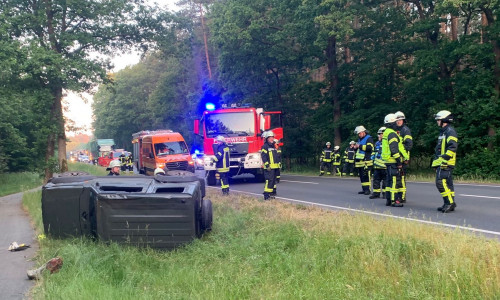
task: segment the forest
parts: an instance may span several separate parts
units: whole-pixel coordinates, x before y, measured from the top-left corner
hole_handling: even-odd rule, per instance
[[[167,128],[181,132],[193,147],[200,142],[192,132],[193,120],[199,118],[206,102],[247,104],[283,112],[285,166],[317,164],[321,149],[327,141],[344,148],[356,137],[352,130],[358,125],[364,125],[373,135],[381,125],[386,114],[397,111],[404,112],[413,136],[412,168],[428,168],[439,130],[433,117],[436,112],[445,109],[453,113],[459,141],[456,175],[498,179],[499,157],[500,31],[499,20],[500,4],[498,0],[248,0],[184,0],[178,2],[179,10],[172,12],[145,6],[139,1],[113,0],[115,8],[92,0],[93,8],[61,1],[33,1],[5,0],[0,11],[0,88],[0,172],[31,170],[43,171],[64,169],[64,121],[59,103],[65,91],[87,91],[98,86],[93,105],[95,138],[114,138],[120,148],[131,149],[131,134],[141,130]],[[91,50],[102,54],[131,49],[144,53],[141,63],[111,74],[105,61],[88,56]],[[37,12],[30,2],[52,6]]]

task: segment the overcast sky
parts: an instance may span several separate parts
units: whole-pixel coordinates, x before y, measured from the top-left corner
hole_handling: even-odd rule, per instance
[[[74,122],[74,126],[86,128],[86,130],[77,133],[82,133],[91,134],[92,132],[91,126],[92,120],[92,111],[91,107],[92,103],[92,96],[89,94],[78,95],[69,91],[63,101],[66,109],[64,114],[66,118]],[[140,59],[140,53],[127,53],[125,54],[120,54],[115,57],[111,57],[114,66],[113,73],[123,69],[128,66],[134,65],[138,63]],[[145,1],[151,3],[156,3],[161,6],[165,7],[170,10],[176,10],[177,8],[175,4],[178,0],[150,0],[152,1]],[[71,132],[67,132],[67,136],[72,136],[76,133]]]

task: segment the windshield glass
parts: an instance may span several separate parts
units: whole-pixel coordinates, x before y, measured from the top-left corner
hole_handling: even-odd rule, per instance
[[[206,133],[207,137],[214,137],[220,135],[231,137],[238,136],[253,136],[255,127],[254,120],[254,114],[251,112],[244,112],[242,113],[229,113],[209,114],[205,116],[207,118],[205,119]]]
[[[180,154],[189,153],[188,149],[184,141],[180,141],[176,142],[172,142],[158,143],[154,145],[155,149],[156,156],[163,156],[167,155]]]

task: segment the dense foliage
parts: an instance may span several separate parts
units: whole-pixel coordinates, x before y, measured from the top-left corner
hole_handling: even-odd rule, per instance
[[[344,148],[350,140],[357,139],[352,130],[361,123],[373,133],[380,127],[385,114],[399,110],[405,113],[414,138],[414,166],[426,167],[434,148],[438,129],[432,117],[439,110],[446,109],[454,112],[459,139],[459,158],[456,173],[490,177],[498,176],[493,166],[500,142],[497,132],[499,127],[500,60],[499,25],[500,4],[498,0],[446,0],[442,1],[406,0],[185,0],[178,3],[182,7],[169,22],[171,30],[164,32],[157,51],[148,53],[141,63],[111,75],[109,83],[102,85],[94,98],[95,132],[97,138],[114,138],[120,147],[130,149],[130,134],[139,130],[165,128],[181,131],[191,143],[199,142],[190,133],[192,120],[200,116],[200,109],[207,100],[231,103],[247,103],[270,110],[282,110],[284,114],[285,138],[284,155],[289,163],[316,163],[316,155],[327,140]],[[35,132],[45,127],[22,124],[20,117],[29,120],[39,113],[10,112],[16,99],[10,91],[31,96],[23,101],[41,102],[49,91],[33,83],[28,86],[37,93],[28,93],[21,83],[27,79],[25,68],[16,72],[17,62],[9,55],[1,58],[2,78],[13,78],[0,97],[8,122],[0,121],[3,135],[15,136],[19,141],[13,146],[0,142],[0,170],[25,165],[20,149],[33,149],[37,145],[29,134],[39,137]],[[10,35],[2,35],[1,47],[20,56],[28,54],[11,42],[3,43]],[[98,81],[100,72],[93,72],[92,78],[87,76],[83,82]]]

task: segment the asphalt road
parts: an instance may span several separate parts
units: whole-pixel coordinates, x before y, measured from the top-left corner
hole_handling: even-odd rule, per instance
[[[340,210],[346,210],[359,213],[365,213],[377,216],[410,219],[418,222],[453,228],[459,228],[486,236],[500,239],[500,185],[455,184],[455,188],[457,208],[454,212],[445,214],[435,210],[443,204],[442,199],[433,182],[407,182],[407,202],[402,208],[385,206],[385,198],[371,199],[367,196],[357,194],[361,189],[359,178],[347,177],[348,178],[290,175],[281,175],[281,183],[277,186],[278,199],[295,203],[318,206],[329,209]],[[250,177],[236,177],[230,183],[230,190],[242,192],[262,198],[263,184],[252,182]]]
[[[27,270],[33,268],[33,264],[30,260],[35,254],[37,247],[34,231],[30,224],[30,219],[27,213],[22,210],[22,193],[0,197],[0,299],[23,299],[28,298],[26,294],[34,283],[28,279],[26,274]],[[32,246],[24,251],[13,252],[7,251],[10,244],[15,241],[20,244],[24,243]]]

